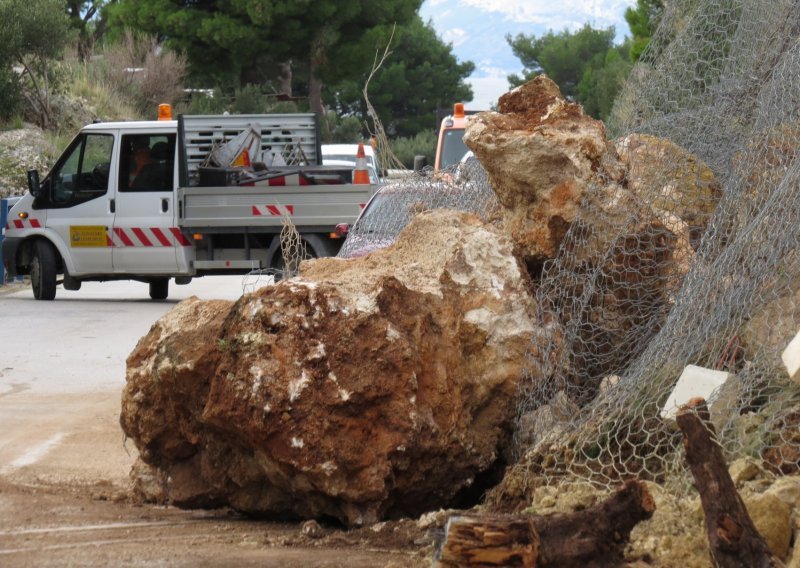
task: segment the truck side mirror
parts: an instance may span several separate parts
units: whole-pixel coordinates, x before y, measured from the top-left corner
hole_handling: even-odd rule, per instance
[[[41,186],[39,177],[38,170],[27,170],[27,180],[29,192],[34,198],[40,197],[41,193]]]
[[[419,172],[425,168],[427,164],[426,156],[422,155],[416,155],[414,158],[414,162],[413,169],[415,172]]]

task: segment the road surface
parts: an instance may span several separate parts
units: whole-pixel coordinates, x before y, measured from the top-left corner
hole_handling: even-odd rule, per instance
[[[147,285],[135,282],[84,283],[81,290],[72,292],[59,288],[54,302],[35,301],[30,287],[17,285],[0,287],[0,551],[0,566],[218,565],[305,566],[418,566],[421,557],[387,542],[367,544],[363,537],[351,538],[342,529],[324,528],[331,538],[305,542],[300,525],[259,522],[243,519],[228,511],[186,511],[131,502],[128,475],[137,454],[133,443],[125,440],[119,425],[120,397],[125,381],[125,360],[137,342],[159,317],[181,300],[193,296],[233,300],[267,283],[254,277],[218,276],[198,279],[183,287],[171,284],[169,300],[157,302],[149,299]]]

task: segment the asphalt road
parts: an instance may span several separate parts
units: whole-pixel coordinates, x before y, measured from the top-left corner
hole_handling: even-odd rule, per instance
[[[55,301],[36,301],[29,286],[0,286],[0,475],[11,475],[21,481],[44,478],[57,482],[76,478],[99,479],[123,483],[136,450],[123,446],[118,422],[121,392],[125,382],[125,360],[137,343],[155,321],[181,300],[194,295],[204,299],[235,299],[258,284],[252,277],[220,276],[197,279],[185,287],[171,284],[169,300],[150,301],[146,284],[124,281],[100,283],[85,283],[80,291],[67,291],[59,287]]]
[[[250,292],[257,283],[255,277],[239,276],[213,276],[196,279],[184,287],[170,283],[170,297],[165,301],[150,301],[147,284],[127,281],[84,283],[80,291],[67,291],[59,286],[54,302],[35,301],[30,287],[9,286],[0,288],[0,396],[22,390],[44,393],[66,393],[93,392],[109,388],[121,388],[124,383],[126,357],[154,322],[179,301],[194,295],[204,299],[238,299],[245,288]]]

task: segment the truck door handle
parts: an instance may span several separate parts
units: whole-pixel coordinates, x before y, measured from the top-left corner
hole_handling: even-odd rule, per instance
[[[161,201],[161,209],[162,213],[164,213],[168,212],[169,208],[169,199],[167,198],[162,198]]]
[[[111,213],[115,213],[115,198],[114,200],[113,198],[109,200],[109,205],[110,211]]]

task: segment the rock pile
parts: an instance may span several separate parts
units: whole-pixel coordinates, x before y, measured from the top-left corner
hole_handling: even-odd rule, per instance
[[[663,195],[712,196],[716,188],[699,164],[696,176],[656,188],[645,165],[654,153],[674,152],[656,139],[627,140],[619,152],[606,138],[604,124],[584,115],[580,107],[564,99],[549,78],[540,77],[500,99],[500,113],[481,113],[469,126],[465,140],[486,169],[504,209],[499,227],[484,224],[474,215],[440,210],[417,215],[392,246],[358,259],[320,259],[302,264],[300,276],[245,296],[234,304],[186,301],[159,321],[129,357],[121,423],[142,454],[135,476],[143,492],[186,506],[229,505],[248,513],[335,517],[352,526],[449,505],[455,495],[496,464],[508,443],[525,353],[543,365],[565,364],[564,353],[531,343],[532,337],[563,338],[571,317],[586,318],[577,328],[586,335],[582,347],[569,344],[573,375],[602,376],[604,368],[619,368],[615,349],[650,323],[649,315],[668,304],[673,275],[661,272],[671,259],[691,260],[692,230],[702,231],[704,218],[688,217],[691,209],[666,206]],[[541,274],[541,264],[566,250],[575,266],[598,275],[601,285],[588,300],[588,314],[535,305],[528,288]],[[565,298],[581,296],[574,280],[558,283]],[[564,241],[579,223],[592,238]],[[605,346],[598,359],[590,349]],[[532,314],[546,315],[534,325]]]
[[[543,380],[557,367],[570,384],[579,386],[572,395],[575,402],[586,402],[595,396],[601,378],[620,368],[635,354],[629,346],[645,343],[640,340],[655,331],[666,312],[695,252],[692,247],[704,230],[709,216],[697,214],[694,205],[703,198],[709,203],[701,211],[709,212],[720,189],[706,165],[670,143],[651,137],[634,137],[619,141],[620,152],[607,138],[603,123],[585,115],[580,105],[567,101],[548,77],[540,76],[500,98],[498,113],[482,113],[466,128],[465,143],[481,160],[503,207],[503,225],[515,244],[515,252],[525,263],[533,280],[540,278],[544,262],[559,255],[559,269],[547,274],[551,305],[540,306],[542,327],[533,339],[530,372]],[[694,175],[676,175],[683,164],[694,164]]]
[[[418,514],[448,502],[494,464],[508,441],[522,359],[532,330],[526,281],[506,238],[470,214],[439,210],[415,217],[394,246],[359,259],[322,259],[304,264],[300,276],[245,296],[235,303],[183,301],[159,321],[130,355],[122,416],[123,430],[136,441],[142,460],[159,471],[157,489],[179,506],[211,506],[225,504],[253,514],[291,514],[305,517],[332,516],[354,526],[389,517]]]

